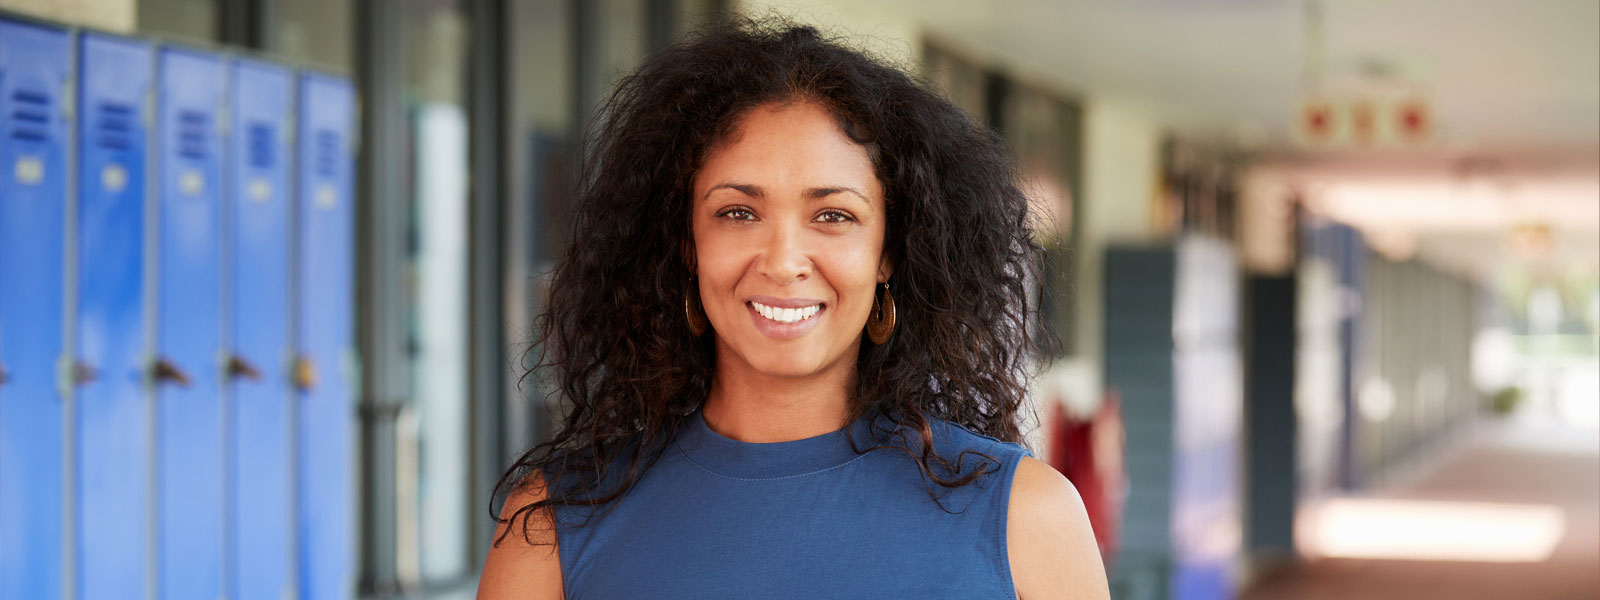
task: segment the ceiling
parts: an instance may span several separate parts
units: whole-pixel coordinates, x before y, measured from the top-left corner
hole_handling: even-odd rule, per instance
[[[892,0],[920,19],[927,32],[983,59],[1002,64],[1019,76],[1082,98],[1107,98],[1142,109],[1170,128],[1220,136],[1265,149],[1290,147],[1290,120],[1316,72],[1323,85],[1379,81],[1422,90],[1431,101],[1436,120],[1436,146],[1451,151],[1520,151],[1528,149],[1591,148],[1600,145],[1600,4],[1592,0],[1326,0],[1320,3],[1320,48],[1308,30],[1308,5],[1297,0],[1005,0],[986,2],[951,0]]]
[[[1263,181],[1284,191],[1278,196],[1299,198],[1309,211],[1359,228],[1374,248],[1396,260],[1414,256],[1483,281],[1518,274],[1560,278],[1576,273],[1600,274],[1600,154],[1562,153],[1491,159],[1480,156],[1436,157],[1370,155],[1264,160],[1252,165],[1253,181]]]
[[[1324,0],[1309,7],[1305,0],[1009,0],[985,2],[893,0],[918,17],[934,38],[1023,79],[1090,102],[1106,100],[1139,110],[1171,130],[1251,151],[1316,211],[1359,227],[1392,256],[1414,256],[1482,278],[1515,271],[1600,271],[1600,2],[1589,0]],[[1314,89],[1378,93],[1399,88],[1420,92],[1431,104],[1435,127],[1430,141],[1379,152],[1309,148],[1296,142],[1291,125],[1303,102]]]

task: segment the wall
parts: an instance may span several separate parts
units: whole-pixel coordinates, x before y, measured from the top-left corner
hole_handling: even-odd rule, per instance
[[[123,33],[132,33],[136,26],[137,0],[0,0],[0,9],[12,11],[56,22],[69,23]]]
[[[1085,103],[1083,118],[1085,137],[1083,148],[1084,195],[1080,204],[1081,233],[1077,262],[1076,347],[1083,351],[1057,367],[1050,383],[1061,387],[1062,395],[1069,403],[1084,403],[1086,409],[1099,400],[1103,389],[1104,307],[1103,297],[1105,248],[1112,242],[1143,241],[1151,237],[1151,210],[1159,169],[1161,128],[1154,120],[1110,100],[1091,98]]]
[[[809,0],[739,0],[733,3],[735,10],[742,15],[759,18],[777,14],[819,27],[824,33],[845,37],[858,48],[895,63],[913,73],[918,72],[915,67],[920,61],[923,28],[915,16],[915,11],[894,6],[892,2]]]

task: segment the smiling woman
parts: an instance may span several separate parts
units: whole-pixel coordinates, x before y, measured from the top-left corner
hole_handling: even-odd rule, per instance
[[[624,81],[610,102],[588,158],[571,246],[556,270],[541,328],[543,354],[534,375],[553,379],[568,410],[554,439],[525,453],[500,481],[499,533],[481,580],[479,598],[560,598],[1106,597],[1105,577],[1081,502],[1069,482],[1022,449],[1016,421],[1035,344],[1024,282],[1039,255],[1027,229],[1027,207],[1000,141],[911,78],[802,26],[747,22],[721,26],[661,53]]]
[[[743,114],[732,137],[710,152],[695,179],[692,213],[692,239],[700,299],[717,335],[718,382],[771,391],[795,382],[801,395],[810,395],[810,382],[793,381],[820,377],[838,383],[849,383],[877,286],[888,280],[892,269],[884,248],[886,205],[866,149],[847,137],[824,107],[806,100],[764,104]],[[708,418],[715,422],[727,407],[723,397],[740,394],[726,385],[714,386],[707,404]],[[841,411],[811,425],[821,433],[842,427],[846,402],[832,407]],[[763,416],[761,423],[782,426]]]

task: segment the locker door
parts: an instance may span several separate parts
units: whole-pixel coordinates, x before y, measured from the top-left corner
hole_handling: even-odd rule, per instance
[[[234,105],[231,141],[231,263],[230,281],[233,354],[230,361],[232,399],[227,433],[230,437],[231,543],[230,562],[232,598],[280,600],[290,594],[289,556],[291,489],[289,411],[291,398],[286,367],[289,360],[289,182],[288,127],[292,79],[286,68],[242,59],[235,64],[232,78]]]
[[[300,80],[298,223],[297,347],[296,378],[299,389],[299,523],[300,597],[307,600],[341,599],[353,596],[354,526],[351,511],[354,483],[351,478],[353,413],[354,409],[348,358],[352,354],[353,264],[352,246],[353,90],[346,80],[318,74],[304,74]]]
[[[63,414],[55,367],[63,352],[63,291],[67,148],[70,131],[63,95],[71,77],[71,46],[67,32],[0,20],[0,381],[0,525],[0,599],[56,598],[62,595],[63,489]]]
[[[169,47],[159,53],[159,238],[156,363],[158,572],[160,598],[222,598],[223,500],[222,428],[217,360],[220,350],[220,219],[222,134],[218,126],[225,95],[226,70],[221,59],[205,53]]]
[[[148,477],[150,451],[148,406],[142,380],[145,349],[143,279],[145,193],[146,105],[152,77],[152,49],[144,42],[98,34],[84,34],[80,39],[80,101],[77,113],[79,167],[77,352],[81,377],[76,398],[77,437],[76,474],[76,534],[78,591],[85,598],[121,597],[145,588],[147,571]]]

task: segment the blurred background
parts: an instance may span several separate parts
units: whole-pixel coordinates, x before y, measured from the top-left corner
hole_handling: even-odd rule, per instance
[[[1006,0],[0,0],[0,248],[0,597],[470,598],[493,532],[489,495],[504,466],[551,431],[544,389],[522,375],[548,273],[567,239],[579,142],[614,81],[687,32],[726,16],[780,14],[821,27],[922,77],[1013,145],[1050,259],[1035,296],[1062,348],[1040,360],[1028,441],[1080,488],[1108,563],[1114,598],[1594,598],[1600,594],[1600,3],[1585,1]],[[192,359],[169,346],[183,335],[198,336]],[[181,111],[191,101],[217,116]]]

